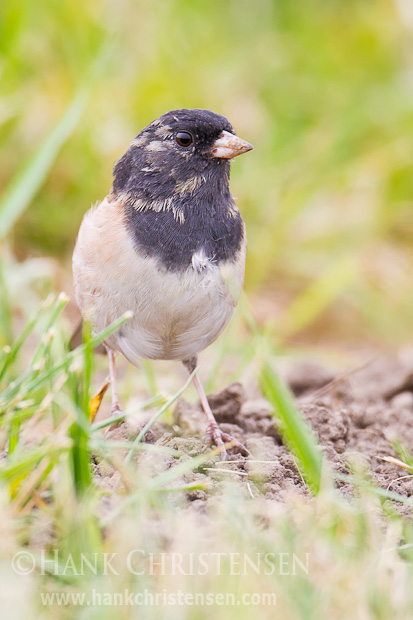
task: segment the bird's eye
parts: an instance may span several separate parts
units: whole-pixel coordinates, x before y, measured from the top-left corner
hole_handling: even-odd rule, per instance
[[[191,134],[185,131],[181,131],[177,133],[176,137],[176,141],[180,146],[184,147],[188,147],[193,142],[193,138]]]

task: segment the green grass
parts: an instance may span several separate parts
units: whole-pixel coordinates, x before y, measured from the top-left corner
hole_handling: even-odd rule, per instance
[[[277,594],[277,605],[178,607],[181,618],[219,617],[250,618],[255,611],[263,618],[313,619],[335,618],[403,619],[412,616],[412,526],[394,507],[411,508],[411,499],[374,487],[362,472],[353,472],[354,498],[342,498],[314,438],[275,371],[275,353],[287,351],[301,334],[311,342],[346,341],[396,346],[410,337],[413,324],[412,236],[411,213],[413,188],[411,134],[413,129],[409,5],[389,0],[312,2],[239,1],[99,2],[5,0],[0,6],[0,62],[2,93],[0,104],[0,412],[0,527],[2,612],[11,618],[170,618],[169,606],[43,605],[39,593],[54,592],[106,595],[124,590],[158,592]],[[308,497],[290,495],[283,504],[243,495],[235,484],[225,482],[208,518],[187,510],[185,492],[200,487],[184,477],[215,458],[215,450],[194,457],[146,443],[105,438],[109,418],[90,424],[87,405],[104,367],[91,350],[126,318],[96,337],[86,335],[83,347],[68,353],[69,328],[64,312],[68,297],[49,293],[71,278],[66,267],[83,212],[109,190],[112,165],[142,126],[169,108],[186,106],[208,107],[225,114],[256,150],[233,165],[232,187],[248,226],[249,248],[246,286],[250,301],[243,297],[237,319],[214,349],[207,385],[209,390],[253,373],[274,409],[274,417],[308,487]],[[189,383],[173,375],[161,382],[149,363],[142,371],[144,388],[127,377],[120,389],[147,394],[133,410],[152,409],[151,423],[167,412]],[[148,574],[149,553],[180,554],[185,562],[224,553],[222,569],[171,575]],[[254,562],[264,557],[308,559],[308,569],[283,576],[279,562],[275,571],[230,570],[240,554]],[[175,466],[143,474],[136,462],[150,452],[173,459]],[[36,564],[29,575],[17,575],[10,564],[16,552],[30,551]],[[112,487],[102,486],[92,467],[95,461],[117,471]],[[98,568],[78,575],[83,557]],[[127,558],[146,558],[132,572]],[[105,572],[105,558],[113,556],[114,571]]]
[[[248,618],[256,608],[262,618],[277,616],[302,619],[365,617],[386,619],[408,617],[412,609],[410,551],[413,541],[410,523],[390,507],[399,503],[411,506],[410,499],[374,487],[360,472],[351,477],[356,496],[345,499],[335,490],[333,477],[324,464],[316,440],[294,406],[291,396],[275,374],[271,352],[255,326],[255,348],[262,367],[261,378],[262,388],[273,406],[280,430],[313,494],[312,501],[292,494],[283,504],[242,495],[239,488],[227,481],[206,521],[185,508],[185,491],[208,490],[204,482],[185,482],[185,474],[212,460],[218,449],[191,458],[175,450],[140,442],[144,433],[188,386],[190,379],[176,394],[142,403],[140,407],[154,407],[153,417],[134,442],[105,438],[102,432],[111,419],[89,424],[87,403],[94,386],[93,348],[126,320],[125,316],[97,337],[86,336],[85,344],[69,354],[63,346],[68,337],[61,315],[66,297],[51,298],[35,313],[14,344],[1,351],[0,414],[0,445],[6,448],[6,454],[0,463],[1,509],[13,530],[2,530],[8,541],[3,556],[3,584],[17,583],[17,590],[28,588],[24,603],[13,597],[13,608],[43,618],[118,618],[121,607],[98,604],[99,596],[110,598],[116,591],[173,593],[180,590],[206,597],[208,593],[252,596],[257,605],[212,606],[203,609],[217,617]],[[177,464],[164,470],[145,474],[137,467],[136,455],[148,452],[173,456]],[[93,602],[80,605],[43,604],[39,593],[79,593]],[[114,466],[119,475],[113,487],[102,487],[91,468],[94,460]],[[165,563],[181,557],[181,570],[150,571],[150,553],[165,553]],[[30,553],[33,570],[28,576],[14,574],[10,563],[17,552]],[[144,606],[147,617],[164,618],[170,606]],[[185,618],[202,618],[200,606],[179,607]],[[277,606],[258,603],[258,595],[276,595]],[[142,606],[128,606],[126,618],[142,617]],[[113,571],[104,566],[106,557],[113,557]],[[210,566],[205,576],[205,564],[187,564],[199,562],[207,557]],[[37,342],[27,366],[28,351]],[[216,559],[221,553],[222,563],[217,569]],[[131,557],[139,563],[127,564]]]
[[[232,186],[247,224],[249,242],[246,287],[259,300],[263,293],[277,304],[277,321],[271,334],[273,342],[290,342],[300,334],[312,339],[315,329],[322,337],[358,341],[361,337],[377,344],[394,346],[404,342],[412,328],[412,251],[411,198],[413,191],[410,136],[413,129],[409,7],[393,0],[288,1],[258,0],[252,8],[249,1],[174,0],[154,4],[144,0],[123,4],[95,0],[81,6],[68,0],[39,3],[5,0],[0,10],[0,60],[3,95],[0,110],[0,192],[4,188],[0,218],[0,233],[20,216],[9,241],[19,257],[43,254],[69,259],[83,212],[109,190],[112,165],[143,126],[168,109],[185,106],[208,107],[229,116],[240,134],[256,145],[254,151],[233,164]],[[108,50],[100,69],[91,81],[90,72],[103,50]],[[262,318],[273,316],[269,307]],[[82,87],[86,83],[88,104]]]

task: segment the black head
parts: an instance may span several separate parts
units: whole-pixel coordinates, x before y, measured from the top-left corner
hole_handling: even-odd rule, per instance
[[[193,192],[201,185],[221,186],[229,183],[229,160],[253,147],[236,136],[233,127],[225,117],[207,110],[197,109],[181,109],[168,112],[144,128],[131,144],[127,152],[117,163],[114,169],[114,191],[128,196],[130,200],[163,201],[178,195],[183,195],[186,190]]]
[[[167,270],[178,270],[188,268],[195,252],[201,251],[212,261],[228,260],[235,256],[241,247],[243,236],[243,222],[229,189],[229,175],[230,159],[252,148],[249,144],[235,135],[233,128],[226,118],[207,110],[193,109],[183,109],[168,112],[142,130],[116,165],[114,171],[113,195],[125,204],[125,220],[140,255],[153,256],[159,260]]]

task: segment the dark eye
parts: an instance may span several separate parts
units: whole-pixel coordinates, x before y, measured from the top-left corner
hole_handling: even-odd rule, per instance
[[[176,141],[179,145],[183,147],[187,147],[193,142],[193,138],[191,134],[185,131],[181,131],[177,133],[176,137]]]

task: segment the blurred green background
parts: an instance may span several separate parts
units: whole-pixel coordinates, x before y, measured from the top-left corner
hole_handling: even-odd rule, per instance
[[[70,257],[83,213],[110,190],[112,165],[143,126],[170,108],[203,106],[228,116],[240,135],[254,144],[256,150],[233,163],[232,189],[247,224],[249,243],[246,286],[256,319],[268,325],[274,341],[385,346],[402,346],[411,336],[413,328],[413,3],[409,0],[187,0],[149,1],[3,0],[0,6],[0,228],[2,234],[3,280],[7,280],[9,293],[27,311],[30,304],[18,289],[28,290],[28,280],[21,276],[22,265],[30,265],[31,280],[48,272],[38,257],[55,257],[59,264],[53,286],[66,286],[70,279]]]

